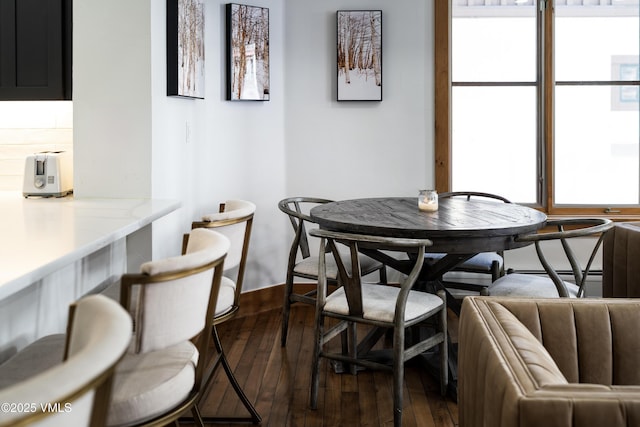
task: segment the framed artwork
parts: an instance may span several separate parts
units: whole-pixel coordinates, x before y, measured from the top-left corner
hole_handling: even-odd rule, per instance
[[[229,3],[227,7],[227,99],[235,101],[240,100],[268,101],[270,97],[269,50],[269,9],[267,8]]]
[[[343,10],[337,12],[337,101],[382,101],[382,10]]]
[[[192,98],[204,98],[204,5],[203,0],[167,0],[167,95]]]

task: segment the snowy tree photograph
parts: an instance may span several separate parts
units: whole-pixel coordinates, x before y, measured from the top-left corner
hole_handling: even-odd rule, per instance
[[[171,0],[166,3],[168,7],[167,14],[167,59],[168,95],[200,98],[204,98],[204,5],[203,0]]]
[[[269,100],[270,93],[269,82],[269,9],[265,8],[238,4],[227,4],[228,62],[228,77],[227,100],[259,100],[264,101]]]
[[[376,10],[374,11],[337,11],[337,101],[356,100],[382,101],[382,11]]]

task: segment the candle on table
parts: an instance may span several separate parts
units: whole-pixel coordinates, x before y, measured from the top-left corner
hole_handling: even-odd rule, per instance
[[[438,210],[438,196],[436,190],[420,190],[418,200],[418,206],[419,210],[429,212],[433,212]]]

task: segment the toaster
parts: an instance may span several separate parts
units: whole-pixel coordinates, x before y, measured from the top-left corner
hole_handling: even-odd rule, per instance
[[[61,151],[43,151],[26,157],[23,187],[23,197],[35,196],[42,197],[63,197],[73,192],[73,158],[71,152]]]

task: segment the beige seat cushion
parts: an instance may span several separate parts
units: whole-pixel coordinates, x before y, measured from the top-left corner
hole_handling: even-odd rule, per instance
[[[221,281],[220,290],[219,292],[214,316],[217,317],[229,311],[233,307],[236,289],[236,285],[234,281],[228,278],[223,276]]]
[[[547,277],[525,274],[514,273],[503,276],[491,284],[488,290],[490,296],[513,296],[531,298],[558,298],[559,295],[554,283]],[[568,282],[564,282],[571,298],[576,298],[579,288],[576,284]]]
[[[364,283],[362,284],[363,316],[364,319],[393,323],[395,312],[396,300],[399,293],[399,288],[390,286]],[[405,310],[405,322],[408,322],[426,314],[435,309],[443,305],[443,301],[436,295],[424,292],[414,291],[410,291]],[[344,288],[340,287],[327,297],[326,303],[324,307],[324,311],[345,315],[349,314],[349,310],[345,293]]]
[[[319,260],[318,256],[311,256],[298,262],[294,268],[294,272],[304,276],[317,277],[318,273],[318,264]],[[382,264],[366,256],[362,255],[360,257],[360,264],[363,274],[368,274],[380,268]],[[326,259],[326,272],[327,278],[335,280],[337,276],[337,268],[336,263],[333,257],[327,256]],[[344,259],[347,269],[351,270],[351,264],[348,256]]]
[[[4,388],[23,381],[48,369],[54,366],[62,363],[63,359],[65,344],[65,334],[56,334],[43,337],[30,344],[0,366],[0,389]]]
[[[165,349],[141,354],[127,353],[116,369],[112,391],[112,398],[107,421],[108,426],[125,426],[151,419],[167,411],[167,409],[176,406],[186,399],[193,387],[195,379],[195,368],[198,358],[197,348],[190,342],[184,342]]]

